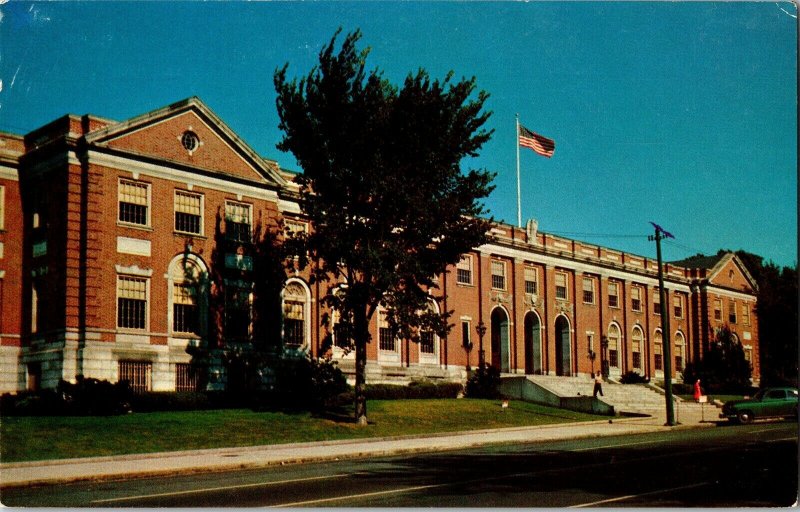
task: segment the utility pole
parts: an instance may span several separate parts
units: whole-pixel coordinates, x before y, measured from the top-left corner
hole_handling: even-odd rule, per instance
[[[666,301],[666,291],[664,286],[661,245],[662,238],[674,238],[674,236],[653,222],[649,222],[655,227],[655,235],[647,238],[651,241],[655,240],[657,252],[659,290],[661,309],[662,342],[663,354],[664,382],[666,405],[666,426],[675,426],[676,424],[674,417],[671,370],[672,369],[671,358],[671,338],[669,322],[669,312],[670,310]]]

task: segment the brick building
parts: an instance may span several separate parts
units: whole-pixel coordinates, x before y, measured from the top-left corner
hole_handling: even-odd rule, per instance
[[[129,379],[137,389],[188,390],[198,385],[189,363],[205,348],[208,387],[223,387],[229,378],[217,353],[222,348],[254,346],[267,352],[308,351],[318,356],[328,333],[333,332],[333,353],[345,371],[353,369],[352,354],[336,345],[335,328],[321,323],[327,316],[318,302],[322,285],[310,285],[304,273],[284,273],[273,250],[284,232],[308,230],[297,202],[297,188],[276,162],[259,156],[198,99],[192,98],[119,123],[94,116],[65,116],[23,136],[0,133],[0,392],[55,386],[60,379],[74,381],[76,375],[112,380]],[[663,376],[663,342],[672,343],[673,371],[678,375],[686,363],[700,357],[717,329],[728,324],[743,345],[759,380],[755,283],[735,254],[708,259],[690,267],[666,265],[667,304],[660,304],[655,260],[538,232],[534,221],[525,229],[499,224],[493,228],[494,241],[471,252],[438,279],[444,298],[431,307],[453,311],[453,328],[444,340],[425,332],[419,344],[393,338],[379,312],[374,320],[367,364],[368,381],[386,381],[419,378],[460,379],[483,358],[507,373],[541,373],[567,376],[584,375],[604,365],[612,377],[631,370],[657,379]],[[670,336],[661,333],[660,314],[670,314]]]

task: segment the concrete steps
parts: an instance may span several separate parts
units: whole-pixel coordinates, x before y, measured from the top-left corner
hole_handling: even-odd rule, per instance
[[[665,396],[654,387],[644,384],[622,384],[606,381],[602,386],[603,396],[597,395],[599,400],[613,407],[617,413],[642,413],[651,414],[663,412],[665,408]],[[526,377],[532,382],[562,397],[587,396],[593,396],[594,381],[586,376],[569,377],[536,375]],[[702,411],[707,416],[716,416],[716,408],[710,404],[702,406],[693,402],[684,401],[679,398],[675,397],[676,407],[680,407],[680,412],[688,414],[698,414]]]

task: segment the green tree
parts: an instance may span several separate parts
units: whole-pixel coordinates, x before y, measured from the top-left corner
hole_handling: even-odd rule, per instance
[[[687,364],[683,374],[683,379],[686,384],[693,384],[697,379],[701,380],[703,387],[706,391],[721,392],[741,392],[746,390],[750,387],[751,369],[749,362],[745,359],[744,350],[741,344],[736,338],[728,326],[725,326],[718,331],[714,341],[700,361]]]
[[[345,338],[356,353],[355,419],[360,424],[367,424],[365,385],[366,348],[370,338],[368,326],[379,305],[387,309],[389,323],[399,337],[418,340],[421,330],[432,330],[442,336],[448,329],[448,312],[438,314],[428,307],[434,285],[433,277],[458,260],[463,253],[486,242],[491,220],[480,218],[487,213],[480,201],[491,193],[493,174],[485,170],[461,171],[460,160],[475,156],[492,133],[483,127],[491,113],[482,110],[488,94],[476,91],[475,78],[452,81],[452,71],[444,80],[432,79],[424,69],[408,75],[401,88],[391,84],[379,70],[365,71],[368,49],[358,50],[360,30],[346,35],[338,52],[334,51],[339,30],[319,55],[319,64],[300,80],[287,80],[288,64],[274,73],[280,127],[284,135],[277,148],[293,153],[303,171],[295,178],[300,187],[300,205],[313,226],[309,235],[292,239],[300,266],[310,265],[315,279],[328,280],[327,294],[321,299],[338,313],[337,345]]]

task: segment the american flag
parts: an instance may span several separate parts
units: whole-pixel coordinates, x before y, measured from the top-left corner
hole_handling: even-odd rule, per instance
[[[519,124],[519,146],[526,147],[543,156],[550,158],[554,154],[555,144],[554,140],[544,137],[529,130],[523,126]]]

